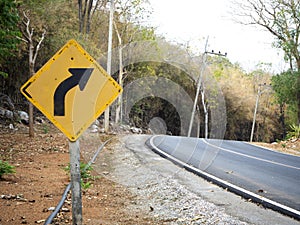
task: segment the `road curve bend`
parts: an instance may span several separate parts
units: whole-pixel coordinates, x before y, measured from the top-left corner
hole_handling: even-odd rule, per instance
[[[150,137],[146,144],[155,152],[190,171],[231,191],[245,198],[261,204],[265,207],[275,210],[299,220],[300,220],[300,157],[290,155],[277,152],[256,146],[243,142],[212,139],[208,139],[181,137],[160,135]]]

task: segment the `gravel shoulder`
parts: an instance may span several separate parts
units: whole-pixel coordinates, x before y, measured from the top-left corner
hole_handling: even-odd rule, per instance
[[[274,224],[300,224],[300,222],[268,209],[263,208],[238,196],[210,183],[203,179],[179,167],[155,154],[145,146],[145,142],[149,136],[143,135],[132,135],[128,136],[123,136],[120,141],[115,143],[110,154],[103,153],[99,158],[95,164],[95,169],[100,173],[110,167],[110,172],[105,177],[128,188],[137,198],[127,208],[132,212],[144,212],[146,217],[158,218],[161,223],[168,224]]]

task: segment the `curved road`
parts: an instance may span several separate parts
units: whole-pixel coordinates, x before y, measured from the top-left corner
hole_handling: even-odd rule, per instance
[[[148,140],[148,144],[153,150],[190,170],[199,174],[235,192],[271,208],[300,219],[300,157],[284,154],[241,142],[210,139],[205,139],[181,137],[169,136],[154,136]]]

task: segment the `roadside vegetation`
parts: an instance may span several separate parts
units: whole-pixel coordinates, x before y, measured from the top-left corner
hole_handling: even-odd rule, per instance
[[[300,138],[300,125],[297,125],[294,124],[290,125],[290,130],[287,135],[287,138],[296,138],[296,139]]]
[[[274,35],[274,47],[282,49],[285,53],[285,59],[290,65],[290,69],[279,74],[273,74],[268,64],[262,63],[256,66],[255,71],[247,72],[239,65],[224,58],[216,56],[208,56],[208,71],[221,87],[226,103],[227,122],[225,139],[249,141],[256,98],[259,97],[259,102],[253,140],[257,141],[272,142],[288,138],[292,135],[299,139],[300,84],[299,29],[300,7],[299,2],[291,0],[287,1],[273,1],[265,6],[260,4],[264,1],[248,0],[238,1],[235,5],[244,17],[254,21],[243,20],[239,22],[246,24],[254,24],[267,28],[271,28]],[[37,0],[29,1],[0,0],[0,15],[1,19],[0,46],[0,110],[19,110],[28,111],[28,103],[21,95],[19,89],[22,84],[50,58],[64,44],[71,38],[75,39],[96,59],[100,59],[100,64],[105,68],[105,61],[101,61],[107,50],[109,12],[110,2],[105,0],[90,1],[58,0],[41,1]],[[181,45],[167,42],[155,33],[155,28],[144,26],[142,22],[151,14],[151,7],[145,0],[138,1],[134,0],[124,1],[116,1],[116,8],[114,16],[113,48],[118,48],[121,55],[121,46],[138,41],[152,41],[160,39],[164,40],[166,48],[176,52],[185,54],[191,50]],[[127,123],[145,129],[153,116],[161,117],[165,120],[168,131],[176,136],[179,132],[178,116],[170,104],[161,98],[144,98],[135,105],[130,113],[129,121],[122,121],[121,98],[111,109],[111,119],[118,124]],[[196,82],[189,78],[186,73],[176,67],[166,63],[158,62],[141,62],[134,65],[128,65],[112,75],[123,87],[136,79],[148,76],[167,78],[177,83],[194,99],[196,91]],[[214,106],[214,102],[208,98],[204,99],[199,98],[198,107],[202,112],[205,105],[209,114]],[[275,14],[273,18],[258,18],[265,15],[267,9],[274,9]],[[7,126],[12,122],[6,119],[5,113],[1,113],[0,117],[2,125]],[[200,136],[204,137],[204,116],[200,112],[201,118]],[[36,57],[34,64],[30,64],[30,48]],[[28,34],[31,34],[32,45],[29,45]],[[33,116],[40,114],[35,109]],[[256,7],[243,7],[249,4]],[[240,9],[250,9],[244,12]],[[267,24],[260,24],[263,20]],[[275,26],[268,27],[270,23]]]
[[[11,174],[15,173],[15,167],[11,165],[7,162],[0,160],[0,179],[2,179],[3,175],[7,174]]]
[[[94,176],[90,173],[93,171],[93,167],[92,166],[82,162],[80,162],[80,166],[81,180],[81,186],[83,189],[87,189],[91,187],[93,181],[99,177],[95,176]],[[64,170],[70,174],[70,165],[69,165],[65,167]]]

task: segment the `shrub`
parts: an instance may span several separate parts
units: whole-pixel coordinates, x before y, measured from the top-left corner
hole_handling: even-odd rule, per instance
[[[290,138],[300,138],[300,125],[298,125],[292,124],[291,126],[290,124],[290,129],[292,129],[288,132],[287,137]]]
[[[0,180],[4,174],[10,174],[15,173],[15,167],[11,165],[7,162],[5,162],[1,160],[0,161]]]
[[[84,189],[86,189],[90,187],[91,186],[91,182],[89,180],[97,178],[91,175],[91,171],[93,170],[92,166],[87,166],[87,164],[80,162],[80,166],[81,180],[81,187]],[[64,168],[65,171],[70,172],[70,164]]]

